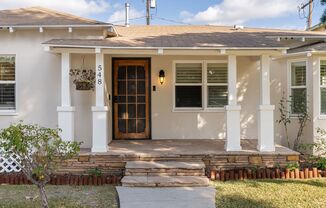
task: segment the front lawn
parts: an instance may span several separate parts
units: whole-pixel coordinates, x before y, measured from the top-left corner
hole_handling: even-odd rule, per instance
[[[216,204],[218,208],[225,207],[235,208],[239,207],[244,208],[288,208],[309,207],[313,208],[322,207],[326,207],[326,179],[316,179],[314,180],[256,180],[240,181],[218,182],[214,182],[217,191],[216,196]]]
[[[103,186],[57,186],[49,185],[45,187],[47,192],[50,207],[63,208],[95,207],[116,208],[118,207],[117,200],[117,194],[114,186],[107,185]],[[38,191],[36,187],[31,185],[0,185],[0,207],[17,208],[29,208],[40,207],[39,199],[38,195]],[[34,196],[37,198],[33,200]]]

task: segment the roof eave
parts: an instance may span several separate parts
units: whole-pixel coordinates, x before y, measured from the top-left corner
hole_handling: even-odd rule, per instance
[[[200,47],[196,46],[192,47],[142,47],[134,46],[128,47],[116,46],[118,47],[112,46],[100,46],[92,45],[94,46],[80,45],[74,45],[56,44],[46,43],[46,42],[42,44],[48,47],[53,47],[72,48],[89,48],[118,49],[140,49],[144,50],[149,49],[149,50],[154,49],[160,49],[179,50],[177,49],[184,50],[216,50],[214,49],[221,50],[287,50],[290,48],[288,47],[227,47],[223,46],[219,47]]]

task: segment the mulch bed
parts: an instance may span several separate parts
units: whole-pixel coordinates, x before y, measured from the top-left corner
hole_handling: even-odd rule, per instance
[[[260,168],[256,170],[250,169],[245,169],[223,170],[211,170],[208,176],[211,180],[225,181],[236,180],[260,179],[306,179],[326,177],[326,170],[319,170],[316,168],[305,168],[301,170],[297,169],[291,171],[287,169],[282,169],[274,168],[276,169],[266,168]]]
[[[81,175],[65,174],[63,175],[56,175],[52,176],[50,182],[47,184],[58,185],[96,185],[115,184],[119,184],[121,180],[121,176],[109,175],[93,176],[95,175]],[[9,174],[0,174],[0,184],[18,185],[27,184],[32,184],[25,176],[24,174],[20,173],[11,173]]]

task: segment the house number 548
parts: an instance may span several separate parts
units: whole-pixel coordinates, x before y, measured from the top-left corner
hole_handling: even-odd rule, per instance
[[[98,80],[97,78],[98,85],[102,85],[102,66],[100,65],[98,65],[98,69],[97,76]]]

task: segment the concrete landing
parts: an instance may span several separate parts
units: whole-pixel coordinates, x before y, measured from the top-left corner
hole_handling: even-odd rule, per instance
[[[152,188],[120,187],[116,187],[119,197],[120,204],[120,208],[215,208],[215,189],[212,187],[189,187],[167,188]]]
[[[205,164],[201,161],[195,162],[190,162],[172,161],[128,161],[126,165],[126,168],[133,169],[203,169],[205,168]]]

